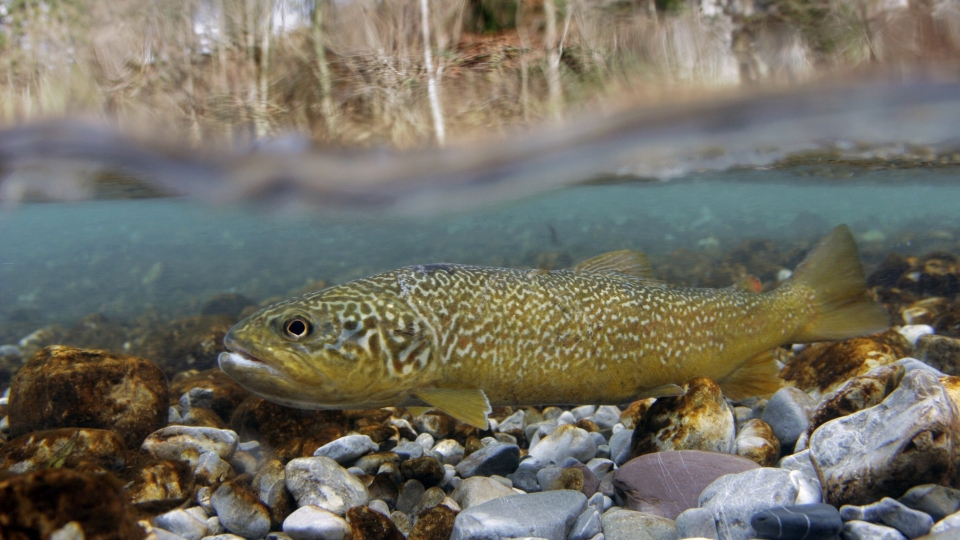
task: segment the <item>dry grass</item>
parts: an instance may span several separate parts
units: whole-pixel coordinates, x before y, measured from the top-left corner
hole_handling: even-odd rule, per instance
[[[0,30],[0,120],[7,124],[63,115],[89,115],[113,118],[126,129],[183,135],[196,144],[244,145],[263,135],[295,131],[323,143],[350,146],[388,145],[402,147],[431,143],[434,136],[428,103],[418,0],[323,2],[320,21],[279,33],[270,30],[278,0],[193,0],[138,2],[79,0],[51,3],[14,0]],[[879,0],[780,0],[759,11],[747,2],[730,3],[725,14],[707,18],[705,8],[674,2],[656,3],[670,9],[658,12],[651,3],[586,0],[509,2],[502,0],[431,0],[432,45],[445,122],[453,138],[494,133],[626,97],[644,102],[685,90],[753,84],[791,84],[823,74],[879,64],[896,65],[925,60],[953,59],[960,48],[960,12],[953,2],[917,1],[899,9]],[[217,35],[198,33],[204,21],[220,28]],[[492,24],[498,31],[480,34],[473,30]],[[551,97],[551,81],[559,81],[560,94]],[[545,14],[555,12],[552,29]]]

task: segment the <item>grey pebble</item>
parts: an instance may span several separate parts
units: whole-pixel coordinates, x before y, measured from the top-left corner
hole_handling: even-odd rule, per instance
[[[953,530],[960,537],[960,512],[958,512],[945,517],[936,523],[934,525],[931,529],[930,534],[941,534]]]
[[[153,527],[151,533],[151,540],[186,540],[181,536],[159,527]],[[56,533],[62,531],[73,532],[65,526],[65,527],[54,532]],[[80,540],[78,537],[74,537],[70,540]]]
[[[282,532],[270,532],[263,540],[292,540],[288,535]]]
[[[640,512],[618,508],[605,512],[601,518],[604,537],[608,540],[674,540],[678,538],[675,524],[673,520],[645,512]]]
[[[561,408],[554,406],[549,406],[544,409],[541,414],[545,420],[554,420],[558,418],[564,412]]]
[[[567,540],[588,540],[601,533],[601,513],[596,507],[588,505],[585,511],[579,516],[568,534]]]
[[[386,516],[390,516],[390,511],[389,506],[386,502],[380,499],[375,499],[368,502],[367,506],[376,511],[377,511]]]
[[[198,463],[194,471],[194,475],[199,482],[211,485],[219,483],[234,476],[234,471],[230,464],[222,459],[216,452],[205,452],[199,455]]]
[[[239,441],[237,434],[233,431],[207,427],[173,425],[161,429],[149,435],[142,444],[141,448],[148,453],[159,459],[168,460],[180,460],[184,452],[188,449],[195,449],[199,455],[205,452],[214,452],[224,459],[229,459],[235,451]]]
[[[499,423],[498,429],[502,432],[517,430],[524,430],[526,424],[524,411],[520,410],[509,416]]]
[[[625,429],[615,433],[611,436],[609,441],[610,453],[609,457],[618,467],[624,464],[629,458],[631,441],[633,436],[634,430]]]
[[[845,522],[840,536],[842,540],[906,540],[906,537],[896,529],[868,522],[855,520]]]
[[[930,373],[939,378],[946,375],[938,369],[915,358],[909,357],[905,357],[893,363],[905,367],[905,373],[908,372],[919,369]]]
[[[417,480],[412,479],[405,482],[399,489],[399,493],[396,504],[396,510],[408,515],[421,499],[426,490],[423,484]]]
[[[780,468],[799,471],[805,474],[819,485],[819,481],[817,472],[810,458],[810,451],[807,449],[784,457],[780,461],[778,465]]]
[[[369,499],[369,494],[363,483],[330,458],[322,457],[295,458],[285,466],[285,484],[299,506],[313,504],[341,516],[351,507],[364,505]]]
[[[792,387],[785,387],[777,391],[769,400],[760,418],[772,427],[774,433],[785,448],[792,448],[801,434],[807,430],[810,418],[817,405],[816,401],[800,389]]]
[[[843,523],[837,509],[832,505],[820,503],[802,505],[780,506],[762,510],[752,516],[750,522],[756,534],[761,538],[768,538],[780,540],[802,540],[810,538],[834,538],[841,531]]]
[[[350,528],[347,522],[338,515],[313,505],[308,505],[300,508],[290,514],[283,522],[282,526],[283,532],[293,540],[343,540],[349,536]]]
[[[425,452],[431,450],[435,446],[436,442],[434,437],[428,433],[422,433],[416,437],[415,442],[423,448]]]
[[[595,414],[598,406],[592,405],[584,405],[573,408],[570,411],[577,420],[579,420],[590,417]]]
[[[408,514],[411,516],[418,516],[423,512],[441,504],[446,497],[446,493],[441,489],[437,487],[431,487],[426,490],[413,508]]]
[[[464,510],[455,518],[451,540],[498,540],[502,538],[533,537],[545,538],[549,540],[565,540],[573,525],[586,508],[586,498],[582,493],[569,490],[562,490],[504,497],[491,500]]]
[[[722,538],[751,538],[752,528],[749,523],[751,517],[758,512],[774,506],[819,503],[822,498],[819,489],[803,472],[765,467],[734,474],[723,475],[706,487],[699,497],[699,506],[712,511],[717,524],[718,535]]]
[[[401,533],[408,535],[412,530],[413,526],[408,515],[398,510],[393,512],[389,516],[390,519]]]
[[[557,419],[558,424],[576,424],[577,418],[569,411],[564,411]]]
[[[595,458],[588,461],[586,465],[598,478],[602,478],[605,474],[614,468],[614,463],[612,460],[604,458]]]
[[[520,451],[517,445],[497,443],[494,439],[494,444],[482,448],[466,457],[455,466],[457,473],[463,478],[468,478],[474,476],[489,476],[495,474],[506,476],[514,472],[518,467],[520,460]]]
[[[351,462],[364,455],[378,450],[378,446],[368,435],[350,434],[339,438],[318,448],[312,455],[316,457],[326,457],[332,459],[340,464],[345,464]]]
[[[526,459],[521,461],[517,469],[506,477],[512,481],[513,486],[528,493],[539,492],[541,488],[538,481],[537,476],[538,471],[543,467],[536,459]]]
[[[151,521],[155,526],[178,535],[188,540],[199,540],[210,533],[205,521],[206,517],[202,520],[198,520],[195,516],[182,509],[176,509],[154,517]]]
[[[423,446],[416,442],[415,442],[405,440],[391,450],[399,456],[403,462],[411,459],[417,459],[424,456],[424,450]]]
[[[464,447],[457,441],[453,439],[445,439],[436,443],[431,451],[439,455],[442,463],[452,465],[458,464],[463,458],[464,454]]]
[[[690,508],[680,513],[675,520],[676,531],[679,538],[704,538],[718,540],[719,538],[715,519],[712,511],[704,508]]]
[[[224,534],[224,533],[228,534],[220,521],[218,517],[214,515],[214,516],[207,518],[206,523],[209,534],[213,535]]]
[[[240,536],[229,533],[221,533],[214,535],[205,537],[201,540],[244,540]],[[284,534],[282,538],[273,537],[273,534],[268,534],[265,538],[265,540],[287,540],[288,537]],[[160,540],[159,538],[156,540]]]
[[[249,539],[258,539],[266,535],[270,530],[271,520],[269,508],[259,501],[244,491],[249,488],[243,488],[230,482],[219,485],[211,497],[211,504],[224,528],[230,532]]]
[[[893,498],[886,497],[871,505],[858,506],[846,505],[840,508],[841,518],[845,521],[857,520],[883,524],[895,528],[909,538],[916,538],[927,534],[930,530],[934,523],[933,519],[926,513],[911,509]]]
[[[928,514],[935,520],[940,520],[960,510],[960,490],[934,484],[924,484],[910,489],[902,496],[898,500],[908,507]]]
[[[592,417],[593,422],[602,429],[610,429],[614,426],[619,423],[622,412],[618,407],[611,405],[605,405],[599,407]]]
[[[551,463],[558,464],[568,457],[573,457],[582,462],[586,462],[596,456],[596,443],[587,431],[572,425],[562,425],[543,438],[534,446],[530,448],[529,455],[542,463]]]
[[[251,483],[251,487],[257,492],[258,497],[263,503],[272,508],[276,506],[288,493],[285,481],[285,469],[283,463],[278,460],[270,460],[263,464]]]

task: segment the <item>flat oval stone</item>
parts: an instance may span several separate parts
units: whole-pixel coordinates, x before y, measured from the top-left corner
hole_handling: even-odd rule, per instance
[[[228,481],[220,485],[212,495],[210,501],[223,527],[230,532],[246,538],[256,539],[265,536],[270,530],[271,521],[270,510],[258,498],[256,493],[250,488],[243,484],[232,481]]]
[[[310,457],[291,460],[285,467],[285,481],[287,488],[300,506],[313,504],[339,515],[344,515],[350,508],[366,504],[369,499],[369,493],[363,483],[330,458],[322,457]]]
[[[313,505],[307,505],[293,512],[283,521],[282,529],[292,540],[344,540],[350,532],[350,528],[347,522],[341,517],[328,511]]]
[[[836,508],[831,505],[817,504],[796,505],[775,507],[758,512],[751,517],[750,523],[759,538],[782,540],[799,540],[807,538],[830,538],[839,533],[843,525],[840,515]]]
[[[465,479],[460,484],[453,492],[451,496],[458,505],[464,510],[497,498],[511,496],[517,494],[512,489],[499,482],[488,477],[478,476]]]
[[[482,448],[471,454],[458,463],[455,468],[458,474],[464,479],[474,476],[490,476],[495,475],[506,476],[514,472],[519,465],[520,459],[519,446],[512,444],[501,444],[497,443]]]
[[[234,453],[239,441],[237,434],[233,431],[207,427],[173,425],[159,430],[149,435],[142,445],[142,449],[159,459],[178,460],[182,459],[185,451],[192,448],[199,454],[206,452],[215,452],[223,459],[228,460]]]
[[[313,455],[331,458],[340,464],[346,464],[364,455],[378,450],[378,445],[374,443],[370,437],[366,435],[353,434],[344,436],[318,448]]]
[[[569,457],[573,457],[582,462],[588,461],[596,456],[597,449],[595,442],[588,432],[571,424],[563,424],[558,427],[529,450],[530,455],[545,464],[550,463],[559,464]]]
[[[646,512],[672,519],[687,509],[697,507],[700,493],[716,479],[726,474],[737,473],[759,468],[758,464],[748,459],[728,454],[690,450],[648,454],[629,461],[614,473],[613,485],[625,509]]]

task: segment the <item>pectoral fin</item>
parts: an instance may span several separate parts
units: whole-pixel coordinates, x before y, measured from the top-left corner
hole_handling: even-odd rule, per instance
[[[778,377],[780,369],[776,361],[775,350],[771,349],[758,354],[745,361],[739,368],[723,379],[716,381],[720,386],[724,396],[735,400],[753,396],[769,396],[783,386],[783,380]]]
[[[482,390],[476,389],[427,388],[418,390],[414,393],[417,397],[455,418],[472,426],[482,429],[488,429],[487,415],[493,411],[487,398]]]
[[[684,390],[679,386],[675,384],[666,384],[647,389],[643,391],[634,398],[636,400],[651,398],[670,397],[676,397],[684,395]]]

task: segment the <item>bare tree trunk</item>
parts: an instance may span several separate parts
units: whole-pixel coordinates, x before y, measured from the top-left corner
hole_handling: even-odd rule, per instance
[[[333,140],[336,133],[336,112],[332,100],[332,86],[331,77],[325,51],[323,29],[323,7],[326,0],[316,0],[312,20],[312,37],[314,48],[316,76],[320,83],[321,91],[321,107],[328,139]]]
[[[438,145],[443,146],[445,139],[445,133],[444,120],[439,99],[436,77],[433,67],[433,62],[431,48],[429,14],[429,0],[421,0],[422,26],[422,32],[424,44],[424,58],[428,79],[428,94],[434,125],[435,132]]]
[[[563,99],[559,68],[560,58],[560,50],[558,42],[556,22],[556,8],[554,0],[544,0],[543,6],[546,20],[545,41],[547,56],[547,65],[548,109],[551,116],[559,121],[562,115]]]

